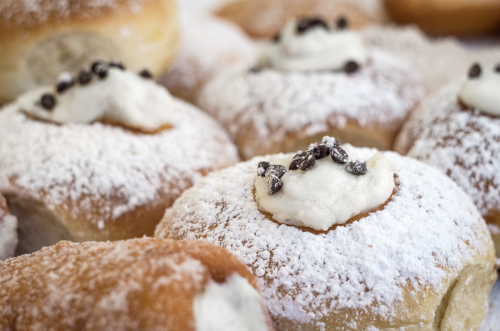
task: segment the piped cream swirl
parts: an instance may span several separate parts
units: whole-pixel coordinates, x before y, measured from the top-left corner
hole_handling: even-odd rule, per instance
[[[385,203],[392,195],[395,185],[394,179],[395,167],[392,162],[385,157],[383,153],[378,153],[366,160],[368,172],[362,176],[356,176],[346,171],[343,165],[333,162],[329,156],[318,160],[312,169],[305,171],[300,170],[288,171],[280,178],[284,185],[279,192],[269,196],[265,177],[257,177],[255,184],[256,192],[256,199],[260,210],[270,213],[275,220],[281,223],[310,228],[317,230],[325,231],[335,224],[343,224],[355,215],[374,209]],[[356,149],[349,145],[342,145],[351,160],[360,159],[356,154]],[[288,168],[293,156],[289,155],[283,158],[270,161],[276,164],[280,164]]]
[[[107,77],[101,79],[96,76],[87,85],[76,85],[58,94],[53,87],[40,87],[21,96],[18,100],[20,110],[38,119],[60,124],[71,123],[90,123],[98,121],[119,125],[132,129],[147,132],[154,132],[171,124],[173,104],[173,99],[167,90],[157,84],[152,80],[146,79],[134,73],[116,68],[110,68]],[[41,106],[40,99],[43,94],[53,94],[57,102],[52,109],[46,109]]]
[[[354,31],[348,30],[342,30],[326,29],[320,26],[314,27],[305,32],[300,34],[296,32],[297,21],[291,20],[285,26],[281,32],[279,42],[270,44],[266,48],[263,55],[265,64],[278,70],[301,71],[334,70],[341,70],[348,62],[353,61],[360,65],[365,64],[368,59],[368,52],[360,34]]]
[[[500,72],[487,70],[483,70],[478,77],[469,78],[462,86],[458,96],[461,102],[465,104],[466,106],[477,109],[487,114],[494,116],[500,116]]]

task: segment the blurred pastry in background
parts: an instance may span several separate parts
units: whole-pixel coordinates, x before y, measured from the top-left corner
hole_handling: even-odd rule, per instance
[[[207,173],[233,164],[238,161],[236,149],[220,126],[198,109],[171,96],[165,88],[155,83],[150,72],[146,70],[136,73],[123,69],[124,65],[119,62],[97,62],[75,74],[63,73],[56,85],[36,88],[24,94],[0,112],[0,191],[6,198],[12,213],[17,216],[19,224],[19,242],[17,253],[28,253],[61,240],[81,241],[126,239],[151,234],[168,206],[186,189]]]
[[[203,240],[220,246],[239,256],[259,279],[263,296],[278,331],[323,330],[476,330],[487,311],[488,295],[497,277],[494,246],[485,222],[469,197],[447,176],[419,161],[390,152],[381,153],[376,150],[342,145],[334,137],[324,137],[322,142],[296,154],[279,154],[256,158],[208,175],[182,194],[167,212],[155,231],[156,237],[183,240]]]
[[[489,34],[500,31],[500,1],[496,0],[484,0],[480,1],[468,0],[384,0],[386,9],[393,20],[400,24],[416,24],[425,32],[432,35],[446,35],[469,36]]]
[[[91,330],[97,331],[124,330],[209,331],[213,330],[274,331],[270,318],[259,292],[256,279],[238,258],[217,246],[206,243],[177,241],[145,238],[125,241],[101,243],[97,242],[79,243],[61,242],[54,246],[44,248],[34,254],[21,256],[0,263],[0,282],[2,289],[0,296],[0,329],[5,330]]]
[[[18,240],[17,229],[17,218],[11,215],[5,199],[1,194],[0,196],[0,260],[3,260],[13,256],[17,245]]]
[[[142,1],[126,0],[92,1],[78,0],[5,0],[0,3],[0,87],[0,104],[12,101],[19,95],[37,86],[51,84],[61,72],[70,71],[77,67],[81,67],[98,58],[104,60],[121,59],[126,66],[135,71],[147,66],[155,75],[165,70],[173,60],[178,46],[178,37],[179,31],[176,5],[175,0],[146,0]]]
[[[260,39],[269,39],[278,35],[281,29],[289,19],[300,17],[318,17],[324,20],[328,24],[334,24],[336,20],[339,16],[343,16],[348,19],[352,28],[357,29],[368,24],[372,23],[377,20],[372,17],[366,12],[354,4],[347,1],[315,0],[238,0],[227,3],[216,10],[216,14],[239,25],[245,32],[253,38]]]
[[[438,91],[413,112],[397,139],[395,146],[396,151],[418,159],[435,167],[452,178],[473,200],[487,222],[496,245],[497,253],[500,257],[500,92],[500,63],[496,64],[475,63],[470,67],[467,79],[463,78]]]
[[[349,29],[349,20],[340,16],[333,27],[317,17],[289,21],[276,39],[268,44],[263,53],[261,61],[253,66],[238,66],[220,74],[206,84],[199,97],[198,105],[219,121],[228,131],[238,147],[241,156],[246,159],[259,155],[302,150],[325,135],[337,136],[340,140],[359,146],[375,147],[381,150],[391,149],[397,133],[409,113],[425,95],[424,90],[415,73],[405,62],[379,49],[368,47],[359,32]]]
[[[200,90],[207,81],[220,71],[239,62],[249,62],[257,58],[257,45],[251,40],[235,25],[225,20],[206,14],[195,14],[184,11],[181,15],[181,45],[176,58],[171,68],[158,79],[159,83],[167,87],[170,93],[187,101],[194,103]]]

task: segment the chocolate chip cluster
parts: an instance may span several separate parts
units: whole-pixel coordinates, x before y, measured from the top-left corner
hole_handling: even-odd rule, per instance
[[[482,68],[480,64],[478,63],[473,63],[469,69],[468,74],[468,78],[471,79],[475,79],[480,77],[482,73]],[[496,73],[500,73],[500,63],[495,66],[494,71]]]
[[[365,161],[361,160],[353,160],[349,161],[349,157],[346,151],[340,147],[339,141],[333,137],[324,136],[321,144],[311,144],[306,151],[299,151],[293,158],[289,168],[290,171],[299,170],[307,171],[313,168],[317,159],[321,159],[329,155],[333,161],[339,164],[345,165],[345,170],[352,174],[360,176],[367,173],[367,165]],[[259,176],[267,178],[267,186],[268,192],[271,196],[282,188],[283,184],[281,180],[282,176],[286,173],[286,168],[281,165],[276,165],[263,161],[258,164],[257,173]]]
[[[125,71],[125,66],[120,61],[114,60],[107,63],[98,59],[92,63],[90,67],[90,70],[85,68],[80,70],[80,71],[76,78],[79,84],[83,86],[89,84],[94,76],[98,77],[100,79],[105,79],[108,75],[109,68],[117,68]],[[56,84],[56,90],[59,95],[70,88],[75,85],[75,77],[68,73],[61,74],[57,83]],[[57,103],[55,95],[48,93],[41,96],[40,103],[41,106],[48,111],[52,110]],[[150,79],[154,76],[146,69],[144,69],[139,72],[139,76]]]

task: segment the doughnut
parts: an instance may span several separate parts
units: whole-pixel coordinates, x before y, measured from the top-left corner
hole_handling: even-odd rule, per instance
[[[182,192],[207,173],[233,164],[238,161],[236,149],[220,126],[196,108],[170,96],[167,90],[155,83],[148,71],[142,70],[139,74],[122,69],[124,64],[95,61],[89,69],[83,69],[76,75],[66,74],[55,86],[45,86],[28,92],[0,111],[0,191],[7,200],[11,211],[19,220],[19,239],[18,254],[29,253],[62,240],[68,240],[77,242],[115,240],[152,235],[165,210]]]
[[[322,142],[296,154],[278,154],[255,158],[207,176],[185,192],[167,211],[155,231],[155,237],[173,239],[206,241],[223,247],[242,259],[258,279],[263,296],[277,330],[476,330],[486,313],[488,296],[496,277],[494,248],[487,226],[471,200],[453,181],[438,171],[416,160],[391,152],[381,153],[374,149],[354,147],[348,144],[340,145],[337,139],[325,137]]]
[[[4,0],[0,6],[0,28],[1,33],[0,44],[0,104],[11,102],[19,95],[35,87],[51,84],[59,73],[81,67],[98,58],[106,60],[120,59],[135,72],[146,66],[156,75],[165,70],[173,60],[178,46],[179,32],[175,0],[108,0],[104,1],[88,0]]]
[[[201,242],[189,242],[144,238],[113,242],[97,242],[75,243],[63,241],[54,246],[46,247],[36,253],[21,256],[0,262],[0,281],[3,285],[0,295],[0,329],[5,330],[168,330],[206,331],[211,330],[274,331],[272,324],[259,292],[256,280],[242,262],[233,255],[217,246]]]
[[[273,154],[281,151],[290,152],[305,148],[325,135],[333,135],[346,142],[359,146],[375,147],[381,150],[391,149],[397,133],[408,114],[420,101],[424,94],[424,89],[412,70],[402,61],[379,49],[367,47],[360,33],[347,29],[349,22],[344,18],[339,18],[336,28],[330,27],[322,19],[311,18],[294,21],[289,21],[281,33],[278,41],[268,44],[260,62],[252,67],[241,65],[219,74],[205,85],[198,99],[198,106],[214,117],[226,128],[238,147],[241,156],[245,159],[258,155]]]
[[[13,256],[16,248],[18,239],[17,234],[17,220],[14,216],[10,214],[5,198],[0,194],[0,260],[3,260]]]
[[[481,1],[465,0],[408,0],[404,1],[392,0],[384,0],[385,7],[390,16],[399,24],[417,24],[424,32],[434,35],[456,35],[460,36],[481,35],[500,31],[500,3],[495,0],[485,0]]]
[[[374,18],[371,17],[357,6],[346,1],[312,0],[240,0],[230,2],[222,6],[216,11],[216,15],[233,22],[240,26],[249,36],[259,39],[270,39],[277,35],[282,27],[288,19],[296,17],[308,17],[317,16],[331,23],[335,22],[339,16],[345,16],[351,21],[354,28],[359,28],[374,22]]]
[[[395,145],[396,151],[418,159],[435,167],[452,178],[472,199],[487,222],[496,245],[497,253],[500,257],[500,175],[498,171],[500,167],[500,99],[497,91],[500,86],[500,65],[476,63],[470,67],[468,77],[460,79],[443,88],[428,99],[414,112],[404,126]]]
[[[163,85],[175,96],[194,103],[200,90],[204,84],[218,72],[236,63],[251,61],[257,56],[257,47],[236,25],[211,15],[195,14],[185,11],[181,14],[181,44],[177,57],[169,70],[158,79],[159,83]]]

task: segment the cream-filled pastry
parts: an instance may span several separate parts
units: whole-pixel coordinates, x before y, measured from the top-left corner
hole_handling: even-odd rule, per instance
[[[238,159],[235,149],[225,134],[217,124],[197,109],[172,97],[163,87],[156,85],[147,69],[136,73],[126,71],[121,63],[96,61],[90,68],[77,71],[74,76],[64,74],[54,87],[44,87],[29,92],[0,111],[0,192],[4,194],[13,213],[19,219],[19,240],[18,253],[28,253],[61,240],[81,241],[123,239],[151,234],[166,208],[187,188],[208,172],[234,164]]]
[[[500,172],[500,108],[498,88],[500,87],[500,69],[498,64],[475,63],[470,67],[467,78],[456,81],[437,92],[422,104],[411,116],[404,126],[397,140],[395,148],[399,152],[418,159],[435,167],[452,178],[473,200],[490,227],[491,233],[496,244],[497,255],[500,255]]]
[[[299,154],[279,154],[256,158],[209,175],[187,190],[166,212],[155,232],[156,237],[186,240],[201,240],[219,245],[238,255],[254,273],[261,285],[261,290],[277,330],[337,330],[347,331],[370,330],[474,330],[479,326],[486,312],[488,295],[496,278],[494,246],[485,222],[469,197],[450,179],[436,170],[416,160],[393,153],[339,144],[330,138]],[[268,212],[263,210],[263,198],[283,200],[291,198],[289,203],[276,204],[277,209]],[[360,185],[366,185],[367,192],[352,194],[358,188],[343,184],[347,175]],[[380,178],[389,185],[382,190],[376,189],[377,183],[368,179],[383,168]],[[345,198],[335,203],[327,192],[337,180],[340,192],[334,193]],[[340,219],[332,207],[347,209],[341,222],[332,222]],[[360,201],[368,197],[374,204],[361,205]],[[324,218],[334,224],[324,231]],[[292,177],[310,178],[310,181],[292,181]],[[287,214],[281,221],[275,217],[283,212]],[[300,217],[301,222],[282,221]]]
[[[4,287],[0,294],[0,329],[5,330],[29,330],[33,329],[56,330],[85,330],[102,331],[107,330],[228,331],[274,331],[272,324],[258,289],[257,282],[245,265],[233,255],[217,246],[201,242],[189,242],[143,238],[125,241],[100,243],[96,242],[79,243],[61,242],[54,246],[46,247],[33,254],[20,256],[0,263],[0,282]]]
[[[354,145],[376,147],[382,150],[391,149],[396,135],[408,114],[419,102],[425,93],[415,74],[404,62],[381,50],[366,45],[360,33],[349,29],[349,21],[340,16],[334,27],[317,18],[306,18],[288,22],[276,39],[265,47],[259,62],[252,67],[242,65],[220,74],[206,84],[200,95],[197,104],[220,122],[229,132],[238,147],[241,156],[246,159],[259,155],[302,150],[325,135],[331,135]]]

